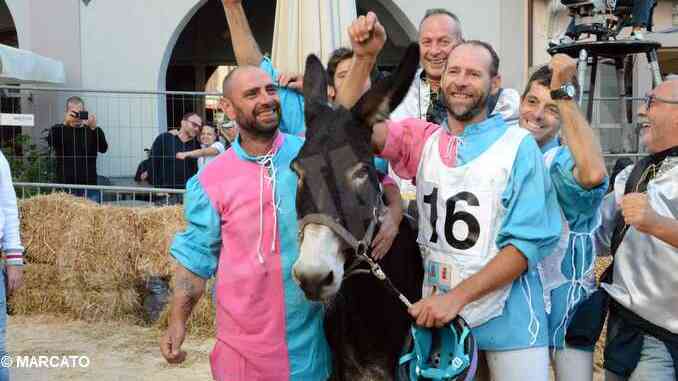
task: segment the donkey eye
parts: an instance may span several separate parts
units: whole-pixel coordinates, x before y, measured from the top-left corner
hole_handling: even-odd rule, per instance
[[[367,177],[369,173],[367,167],[363,166],[364,167],[361,167],[353,173],[354,178],[359,179],[365,178]]]

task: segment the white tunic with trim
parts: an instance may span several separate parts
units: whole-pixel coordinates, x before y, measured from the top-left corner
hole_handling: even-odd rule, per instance
[[[438,148],[442,129],[433,134],[425,144],[417,175],[417,203],[420,214],[418,241],[421,248],[426,273],[423,288],[423,296],[447,292],[463,280],[477,273],[498,254],[499,250],[495,243],[505,212],[502,202],[502,195],[507,185],[519,147],[528,132],[518,127],[509,127],[503,135],[478,157],[466,165],[450,168],[443,163]],[[493,318],[501,315],[512,286],[509,284],[466,306],[460,314],[473,328]]]

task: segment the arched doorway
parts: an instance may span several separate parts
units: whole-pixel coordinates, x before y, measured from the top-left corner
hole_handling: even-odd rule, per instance
[[[221,2],[217,1],[208,1],[199,7],[179,35],[173,48],[166,71],[165,88],[169,91],[206,91],[206,86],[218,67],[228,67],[236,64],[226,20]],[[263,53],[271,53],[276,0],[261,0],[256,2],[244,2],[243,5],[256,39]],[[177,126],[182,116],[187,112],[198,112],[208,122],[212,123],[213,115],[210,108],[206,108],[205,101],[202,97],[183,95],[167,96],[167,123],[169,127]]]
[[[15,25],[14,20],[10,11],[5,1],[0,1],[0,44],[11,46],[17,48],[19,48],[17,31]]]

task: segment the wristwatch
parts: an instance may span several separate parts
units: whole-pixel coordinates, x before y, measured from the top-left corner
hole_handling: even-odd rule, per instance
[[[550,95],[553,100],[571,100],[575,98],[576,92],[576,88],[572,83],[566,82],[559,88],[555,90],[551,90]]]

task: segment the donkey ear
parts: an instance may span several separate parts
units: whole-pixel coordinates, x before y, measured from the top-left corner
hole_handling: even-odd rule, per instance
[[[305,68],[305,72],[304,76],[303,89],[305,108],[305,114],[307,127],[310,126],[309,121],[315,117],[319,111],[321,105],[326,105],[328,101],[327,87],[328,85],[327,75],[325,70],[317,56],[312,54],[307,57]]]
[[[370,126],[380,121],[388,119],[389,115],[402,101],[409,89],[419,66],[419,48],[417,43],[411,43],[394,74],[385,78],[374,84],[370,90],[362,96],[352,110],[361,119]]]

